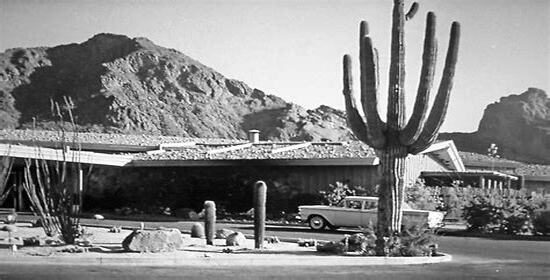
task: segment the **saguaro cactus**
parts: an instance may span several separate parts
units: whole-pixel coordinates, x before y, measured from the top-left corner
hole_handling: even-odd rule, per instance
[[[383,255],[384,243],[383,238],[400,231],[402,216],[402,206],[404,199],[404,173],[406,166],[406,158],[408,154],[416,154],[424,150],[434,142],[446,114],[457,58],[460,33],[459,22],[452,23],[449,45],[441,82],[431,112],[427,115],[430,91],[433,81],[437,52],[437,44],[435,36],[435,16],[433,12],[427,13],[425,36],[419,85],[413,112],[410,119],[406,123],[404,90],[405,72],[405,53],[404,30],[406,20],[412,19],[418,9],[418,4],[414,3],[408,13],[404,13],[404,0],[394,0],[392,19],[391,52],[389,75],[389,85],[387,115],[386,122],[381,121],[377,107],[379,82],[378,65],[378,53],[369,36],[367,21],[362,21],[360,25],[360,78],[361,100],[364,116],[359,113],[352,90],[351,58],[346,54],[343,59],[344,93],[349,126],[360,140],[373,147],[381,162],[382,179],[379,198],[377,232],[378,238],[378,253]]]
[[[266,205],[266,194],[267,188],[266,184],[262,181],[255,182],[254,189],[254,230],[255,248],[259,249],[263,247],[265,232]]]
[[[215,236],[216,211],[215,203],[216,202],[208,200],[204,202],[204,207],[205,211],[204,220],[205,227],[206,243],[208,245],[213,245],[213,241]]]

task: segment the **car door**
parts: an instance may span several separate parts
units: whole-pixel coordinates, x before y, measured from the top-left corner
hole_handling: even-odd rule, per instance
[[[361,215],[362,201],[358,200],[348,199],[350,200],[345,200],[344,207],[334,212],[334,226],[361,226]]]
[[[378,206],[376,201],[368,201],[368,200],[364,202],[361,212],[361,226],[366,228],[370,227],[374,227],[376,225],[377,217],[377,210]]]

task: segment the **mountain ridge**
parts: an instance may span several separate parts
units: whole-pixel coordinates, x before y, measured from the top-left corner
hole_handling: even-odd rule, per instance
[[[159,46],[144,37],[130,38],[124,35],[100,33],[81,43],[73,43],[51,47],[19,48],[9,49],[0,54],[0,128],[30,128],[55,129],[59,127],[59,117],[52,113],[56,101],[62,108],[71,107],[77,128],[82,131],[134,134],[171,135],[186,137],[244,139],[249,129],[261,130],[261,139],[267,140],[316,141],[345,141],[356,138],[347,126],[345,112],[326,106],[309,110],[224,75],[179,51]],[[477,131],[472,133],[441,133],[439,139],[454,140],[459,150],[484,154],[491,143],[496,143],[500,148],[500,155],[506,158],[536,163],[550,164],[550,102],[545,91],[530,87],[526,92],[501,98],[499,102],[487,106]],[[65,113],[61,125],[66,125],[71,117]],[[69,97],[70,102],[65,102],[64,97]]]
[[[301,140],[319,140],[323,138],[338,140],[344,137],[353,137],[341,117],[323,116],[336,111],[320,108],[309,110],[249,86],[241,81],[227,78],[215,70],[176,50],[158,46],[146,38],[131,38],[121,35],[101,33],[80,44],[70,44],[51,47],[9,49],[0,55],[0,113],[5,118],[0,127],[8,128],[37,126],[43,128],[53,127],[55,119],[51,115],[50,99],[63,104],[63,96],[70,97],[74,105],[75,122],[84,130],[124,133],[144,133],[185,136],[237,138],[246,136],[246,129],[262,129],[264,139]],[[276,120],[268,127],[255,119],[268,116]],[[339,125],[324,123],[323,118],[338,119]],[[319,132],[315,130],[326,131],[325,127],[336,129],[337,133]]]

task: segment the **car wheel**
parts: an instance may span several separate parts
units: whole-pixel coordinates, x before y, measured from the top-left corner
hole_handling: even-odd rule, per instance
[[[317,216],[314,216],[310,217],[309,221],[309,225],[311,229],[318,230],[324,229],[327,225],[327,223],[323,217],[315,215]]]

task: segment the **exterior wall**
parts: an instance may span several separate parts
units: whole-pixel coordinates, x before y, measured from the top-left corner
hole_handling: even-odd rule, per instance
[[[125,183],[124,176],[129,176],[133,177],[138,176],[145,178],[147,173],[155,173],[163,180],[177,176],[179,180],[188,177],[215,177],[219,178],[240,177],[249,180],[258,180],[273,181],[301,191],[305,193],[316,193],[327,188],[331,184],[338,182],[342,182],[352,186],[374,187],[379,183],[378,166],[258,166],[226,166],[228,167],[215,166],[215,167],[141,168],[101,168],[96,172],[94,172],[96,178],[92,183],[89,190],[89,194],[96,195],[104,192],[107,188],[111,189],[116,188]],[[112,177],[105,179],[99,179],[100,176]]]
[[[200,211],[204,200],[211,199],[233,211],[240,211],[249,209],[252,205],[252,184],[258,180],[265,181],[268,187],[268,210],[279,211],[294,211],[298,204],[319,203],[313,201],[318,195],[320,190],[324,190],[337,181],[346,183],[350,186],[361,186],[373,188],[378,184],[378,166],[210,166],[206,167],[104,168],[97,168],[93,173],[87,186],[84,208],[118,208],[127,206],[146,210],[166,206],[172,209],[183,208],[193,208]]]
[[[417,179],[422,171],[449,171],[445,167],[430,157],[424,154],[417,155],[412,155],[407,158],[407,165],[408,163],[407,169],[405,173],[405,181],[406,185],[414,184]]]

